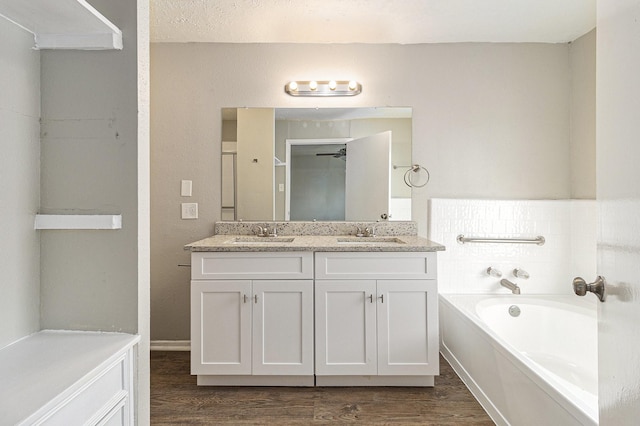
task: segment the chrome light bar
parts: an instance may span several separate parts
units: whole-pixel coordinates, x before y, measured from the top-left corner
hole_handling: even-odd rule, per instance
[[[284,88],[285,92],[292,96],[315,96],[319,97],[336,96],[354,96],[360,94],[362,91],[362,85],[356,81],[337,81],[333,80],[329,81],[318,81],[313,80],[309,81],[292,81],[286,84]]]

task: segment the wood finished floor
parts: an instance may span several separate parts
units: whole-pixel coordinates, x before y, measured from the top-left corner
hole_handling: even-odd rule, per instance
[[[345,388],[229,387],[197,387],[195,376],[189,375],[189,352],[163,352],[153,351],[151,355],[151,425],[225,425],[240,424],[263,425],[313,425],[359,423],[365,425],[395,424],[452,425],[494,425],[491,420],[444,359],[440,359],[441,375],[436,377],[434,388],[419,388],[365,387]]]

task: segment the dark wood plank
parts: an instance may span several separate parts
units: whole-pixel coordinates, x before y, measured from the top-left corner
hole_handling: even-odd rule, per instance
[[[151,424],[158,425],[190,424],[195,425],[251,424],[256,425],[316,425],[354,423],[382,425],[389,424],[455,425],[463,424],[484,425],[494,424],[445,360],[441,358],[441,375],[436,377],[436,384],[434,388],[402,387],[318,387],[314,388],[278,387],[197,387],[195,376],[190,375],[190,354],[186,352],[155,352],[151,352]]]

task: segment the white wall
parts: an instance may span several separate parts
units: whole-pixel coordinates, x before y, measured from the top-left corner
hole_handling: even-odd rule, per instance
[[[571,43],[569,50],[571,71],[571,133],[570,144],[571,166],[571,198],[584,199],[594,199],[596,195],[596,142],[596,51],[595,47],[596,39],[596,31],[595,29]]]
[[[418,221],[420,234],[426,235],[427,201],[433,197],[515,198],[567,198],[571,195],[570,160],[570,62],[568,45],[530,44],[365,45],[361,44],[328,45],[279,44],[156,44],[152,45],[152,317],[153,339],[189,339],[189,270],[176,265],[189,262],[189,254],[182,249],[182,245],[211,235],[214,221],[220,218],[220,170],[221,108],[237,106],[271,107],[296,107],[409,106],[413,108],[413,160],[431,170],[431,183],[424,188],[413,191],[413,218]],[[293,98],[284,93],[283,87],[290,79],[329,78],[355,78],[363,83],[363,94],[350,98]],[[179,181],[193,178],[194,192],[192,200],[200,204],[200,220],[182,222],[179,217]]]
[[[598,1],[597,68],[597,192],[600,221],[598,236],[598,273],[606,278],[607,303],[599,304],[598,339],[599,373],[599,418],[601,426],[633,425],[637,423],[640,413],[640,313],[640,170],[638,163],[640,156],[640,85],[637,80],[640,73],[640,0],[619,0],[615,1]]]
[[[20,338],[39,330],[40,280],[39,265],[40,261],[39,234],[34,229],[34,220],[40,201],[40,145],[39,141],[40,95],[40,53],[33,50],[33,36],[0,16],[0,149],[2,153],[0,157],[0,218],[2,222],[0,242],[0,270],[2,274],[0,281],[0,348]]]

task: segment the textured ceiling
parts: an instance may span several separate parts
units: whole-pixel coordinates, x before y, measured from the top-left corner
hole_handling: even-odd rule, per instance
[[[288,43],[399,43],[403,44],[461,42],[536,42],[559,43],[572,41],[595,27],[596,0],[151,0],[151,42]]]

